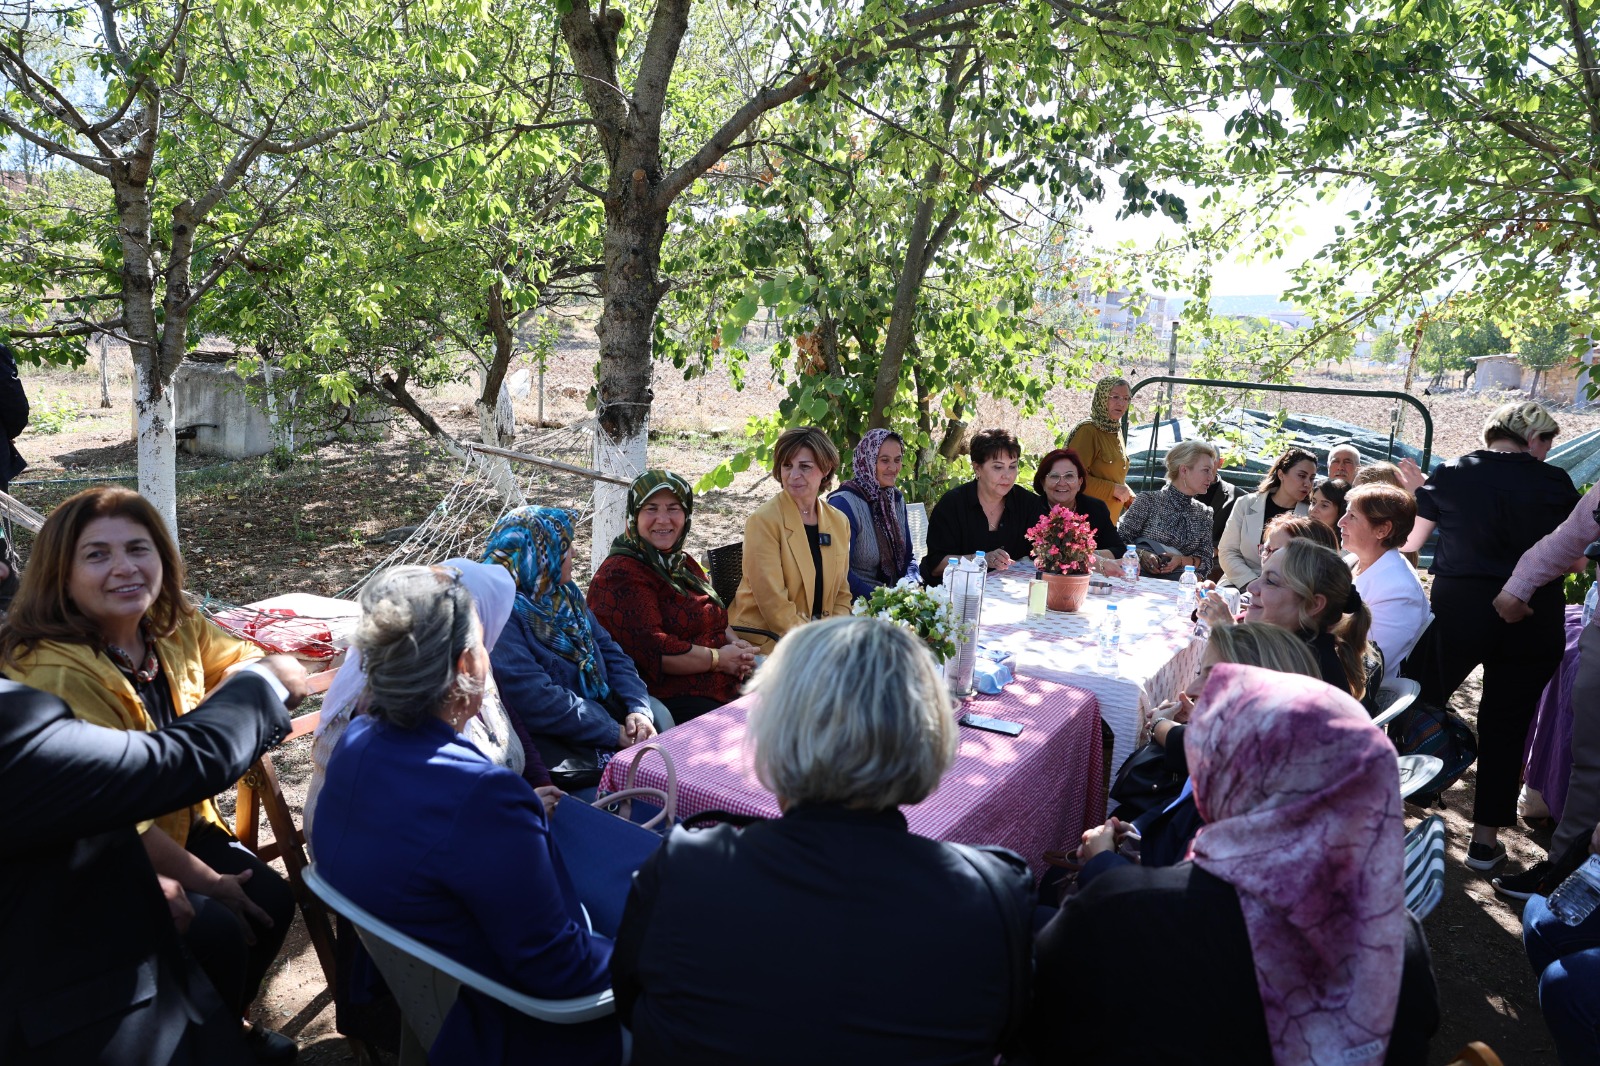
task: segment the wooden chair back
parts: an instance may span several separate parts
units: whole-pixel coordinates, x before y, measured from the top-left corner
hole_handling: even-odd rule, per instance
[[[335,958],[332,926],[325,906],[305,885],[303,872],[308,865],[305,836],[283,794],[270,753],[263,753],[239,782],[237,788],[234,835],[262,861],[268,863],[281,858],[329,989],[335,988]],[[320,711],[293,718],[285,743],[311,734],[320,722]],[[308,686],[313,693],[326,692],[338,670],[329,670],[308,677]],[[259,842],[260,816],[264,812],[275,839],[266,845]]]

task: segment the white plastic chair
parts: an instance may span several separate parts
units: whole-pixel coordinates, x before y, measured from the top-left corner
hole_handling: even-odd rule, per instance
[[[1420,684],[1413,680],[1402,678],[1395,678],[1382,683],[1379,690],[1379,705],[1382,711],[1373,720],[1373,724],[1383,728],[1408,709],[1420,694]]]
[[[913,558],[920,562],[927,554],[928,513],[926,505],[920,502],[907,503],[907,516],[913,551]]]
[[[314,864],[303,871],[303,879],[308,888],[330,908],[350,921],[396,998],[402,1014],[401,1066],[426,1066],[428,1053],[463,983],[525,1015],[555,1024],[577,1024],[614,1013],[613,990],[565,1000],[540,999],[517,992],[472,970],[371,915],[322,880]]]
[[[1442,899],[1444,887],[1446,836],[1445,823],[1439,815],[1433,815],[1423,820],[1407,834],[1405,845],[1405,900],[1407,908],[1419,921],[1425,919]]]

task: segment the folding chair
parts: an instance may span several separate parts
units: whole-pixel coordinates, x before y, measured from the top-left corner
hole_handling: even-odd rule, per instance
[[[614,1013],[613,990],[565,1000],[545,1000],[519,993],[472,970],[371,915],[326,883],[312,864],[303,871],[304,882],[319,899],[354,925],[362,942],[398,1001],[402,1015],[400,1066],[426,1066],[428,1053],[463,983],[527,1016],[557,1024],[578,1024]]]
[[[1405,900],[1407,908],[1419,921],[1425,919],[1442,899],[1445,867],[1446,834],[1444,821],[1439,815],[1433,815],[1422,821],[1407,834],[1405,844]]]
[[[927,554],[928,511],[925,503],[907,503],[907,515],[914,557],[919,563]]]
[[[1384,728],[1406,711],[1420,694],[1420,684],[1413,680],[1401,678],[1384,681],[1380,687],[1378,700],[1381,711],[1373,720],[1374,725]]]
[[[707,570],[714,590],[725,606],[731,606],[743,577],[743,542],[734,542],[708,551],[707,556]],[[753,633],[776,642],[780,636],[770,631],[753,627],[732,626],[736,632]]]

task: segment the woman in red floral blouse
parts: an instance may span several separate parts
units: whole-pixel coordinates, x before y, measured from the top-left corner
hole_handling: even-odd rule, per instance
[[[588,592],[588,606],[607,631],[632,658],[651,695],[664,702],[678,725],[734,699],[755,663],[755,647],[732,634],[727,613],[698,563],[682,550],[689,531],[694,493],[686,480],[670,472],[652,470],[638,477],[629,490],[626,531],[615,539]]]

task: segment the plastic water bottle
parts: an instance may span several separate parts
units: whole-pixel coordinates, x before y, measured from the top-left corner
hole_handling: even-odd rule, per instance
[[[1121,618],[1115,604],[1108,604],[1097,631],[1097,639],[1099,650],[1099,665],[1106,667],[1116,667],[1120,643],[1121,627]]]
[[[1590,586],[1583,602],[1582,615],[1582,626],[1588,626],[1596,612],[1597,607],[1600,603],[1600,579]]]
[[[1178,582],[1178,592],[1176,598],[1177,613],[1182,619],[1187,620],[1188,616],[1197,609],[1196,593],[1198,585],[1195,569],[1192,565],[1186,565],[1183,573]]]
[[[947,667],[947,680],[954,695],[964,699],[974,692],[974,673],[987,567],[984,554],[979,551],[972,560],[959,559],[952,573],[947,572],[946,583],[949,589],[950,607],[959,625],[957,655]]]
[[[1572,927],[1578,926],[1600,907],[1600,855],[1590,855],[1579,868],[1565,879],[1549,897],[1548,906],[1552,914],[1566,925]]]
[[[1121,561],[1122,576],[1126,581],[1135,582],[1140,578],[1140,564],[1137,549],[1130,545],[1126,550]]]

